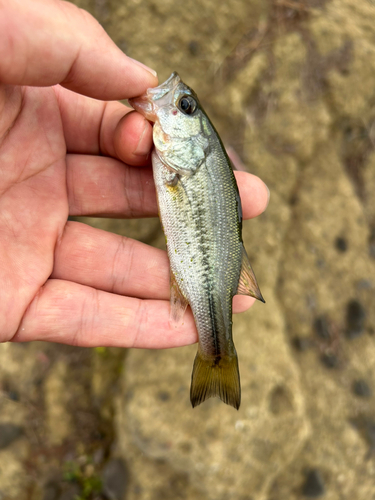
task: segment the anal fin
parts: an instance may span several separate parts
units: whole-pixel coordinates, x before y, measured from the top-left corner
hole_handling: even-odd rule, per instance
[[[240,295],[248,295],[257,299],[264,303],[266,303],[260,291],[255,275],[253,271],[248,257],[245,249],[242,244],[242,264],[240,277],[238,285],[237,294]]]
[[[173,325],[178,326],[181,324],[182,320],[188,304],[186,298],[182,295],[175,277],[172,271],[170,271],[170,303],[171,307],[170,314],[170,321]]]

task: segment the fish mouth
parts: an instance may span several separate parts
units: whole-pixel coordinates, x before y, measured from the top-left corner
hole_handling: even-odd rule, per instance
[[[156,115],[153,104],[147,94],[134,98],[128,99],[129,104],[133,109],[141,114],[148,120],[155,122],[156,118]]]
[[[147,89],[146,93],[141,96],[129,99],[128,102],[134,109],[142,114],[147,119],[153,122],[155,122],[157,118],[157,110],[161,107],[173,103],[173,98],[174,92],[173,92],[181,81],[179,75],[174,71],[167,80],[157,87]]]

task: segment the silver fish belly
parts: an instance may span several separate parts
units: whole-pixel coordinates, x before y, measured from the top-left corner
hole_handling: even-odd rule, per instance
[[[152,154],[153,169],[160,216],[167,243],[171,277],[171,316],[176,321],[180,320],[188,304],[192,309],[199,337],[199,345],[193,369],[190,396],[193,407],[210,397],[217,396],[226,403],[238,409],[240,405],[241,395],[237,353],[232,338],[232,299],[235,294],[246,294],[263,300],[242,242],[242,211],[237,185],[229,159],[217,133],[201,106],[195,93],[181,81],[177,74],[173,73],[167,81],[154,89],[149,89],[145,96],[131,100],[132,106],[154,122],[154,140],[155,148]]]

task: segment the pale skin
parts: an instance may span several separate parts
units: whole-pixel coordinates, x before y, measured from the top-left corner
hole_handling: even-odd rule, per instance
[[[149,156],[152,146],[152,127],[142,116],[116,101],[141,94],[158,83],[156,76],[121,52],[89,14],[62,0],[0,0],[0,342],[42,340],[84,346],[111,346],[149,348],[164,348],[186,345],[198,341],[192,314],[188,310],[182,324],[177,327],[169,322],[169,267],[166,253],[139,242],[74,222],[67,222],[68,216],[94,215],[123,218],[157,216],[157,207]],[[255,217],[264,211],[268,202],[268,190],[260,178],[244,172],[236,172],[245,218]],[[249,297],[235,297],[234,312],[246,310],[254,302]]]

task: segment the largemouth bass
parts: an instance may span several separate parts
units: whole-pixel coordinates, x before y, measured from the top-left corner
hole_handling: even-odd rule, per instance
[[[203,109],[195,92],[182,82],[177,73],[173,73],[167,81],[155,88],[148,89],[145,95],[130,100],[130,104],[150,121],[154,122],[153,133],[154,148],[152,154],[153,172],[161,221],[165,235],[170,265],[171,297],[171,319],[178,323],[182,318],[188,304],[192,309],[199,337],[199,345],[192,372],[190,397],[193,408],[212,396],[217,396],[224,402],[238,409],[240,405],[241,395],[237,353],[232,338],[232,299],[235,294],[249,295],[264,302],[242,242],[242,211],[238,189],[231,164],[219,136]]]

